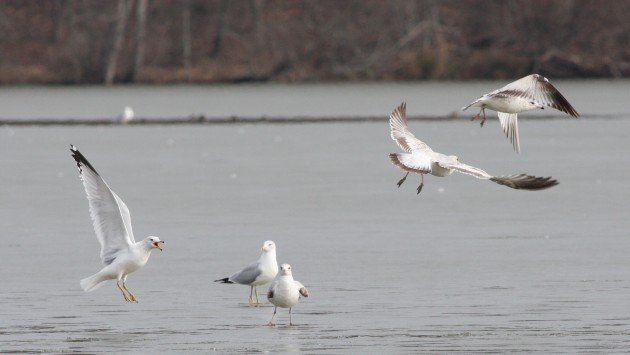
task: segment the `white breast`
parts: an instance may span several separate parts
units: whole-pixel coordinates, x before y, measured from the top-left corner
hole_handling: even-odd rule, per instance
[[[274,288],[274,297],[269,299],[271,303],[278,307],[284,308],[288,308],[292,307],[298,303],[299,297],[299,290],[292,279],[281,279],[278,283]]]

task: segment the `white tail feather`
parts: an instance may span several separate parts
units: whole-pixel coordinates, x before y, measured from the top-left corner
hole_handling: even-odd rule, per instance
[[[99,273],[98,273],[86,278],[85,278],[80,281],[80,285],[82,289],[86,292],[89,292],[94,290],[102,286],[103,282],[107,280],[108,279],[104,277]]]

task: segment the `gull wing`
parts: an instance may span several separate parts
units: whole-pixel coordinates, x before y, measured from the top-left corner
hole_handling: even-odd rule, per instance
[[[100,256],[104,264],[108,265],[114,260],[118,252],[126,249],[135,242],[132,231],[129,210],[122,200],[113,192],[88,161],[79,151],[75,146],[71,145],[72,156],[75,160],[84,186],[89,204],[90,213],[97,238],[101,245],[101,251]]]
[[[406,116],[406,102],[402,102],[390,115],[390,120],[389,120],[391,131],[391,137],[399,146],[403,151],[410,152],[418,150],[425,151],[433,151],[426,144],[415,137],[408,128]]]
[[[427,155],[423,154],[397,153],[390,153],[389,157],[392,163],[401,169],[405,171],[417,173],[422,174],[426,174],[431,172],[431,159]]]
[[[503,130],[507,137],[513,145],[514,149],[518,152],[520,152],[520,148],[518,128],[517,113],[511,113],[497,112],[500,123]]]
[[[504,185],[514,189],[535,190],[540,190],[555,186],[559,183],[550,177],[538,177],[525,174],[518,174],[506,176],[493,176],[481,169],[465,164],[461,163],[453,157],[445,157],[447,158],[436,161],[441,167],[454,170],[461,173],[473,176],[479,179],[489,180],[501,185]]]
[[[302,284],[298,281],[294,280],[294,282],[299,291],[300,295],[304,297],[309,297],[309,293],[307,288]]]
[[[580,117],[575,109],[557,89],[550,83],[548,79],[543,76],[536,74],[532,74],[511,83],[495,91],[490,95],[501,94],[505,94],[533,100],[542,105],[553,108],[566,113],[574,117]]]
[[[256,262],[249,265],[240,271],[236,273],[229,277],[229,280],[237,283],[242,284],[248,285],[254,282],[257,277],[261,275],[262,271],[258,262]]]
[[[270,299],[274,297],[275,289],[278,283],[278,281],[276,278],[270,285],[268,289],[267,295],[268,299]]]

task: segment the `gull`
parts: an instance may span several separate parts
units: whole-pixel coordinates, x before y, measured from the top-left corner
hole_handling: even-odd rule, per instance
[[[278,272],[278,265],[276,259],[276,244],[272,241],[265,241],[261,249],[262,253],[257,261],[249,265],[243,269],[228,277],[216,280],[215,282],[229,283],[231,284],[236,283],[250,286],[250,295],[248,301],[249,305],[260,305],[256,286],[267,284],[275,278]],[[255,293],[256,302],[254,302],[253,293]]]
[[[125,124],[131,121],[134,117],[134,113],[133,109],[129,106],[125,106],[123,113],[121,113],[118,117],[120,122],[124,124]]]
[[[420,174],[421,182],[417,189],[418,195],[423,187],[424,174],[429,174],[440,177],[448,176],[455,171],[482,179],[487,180],[516,189],[537,190],[548,188],[558,184],[558,182],[550,177],[545,178],[521,174],[506,176],[493,176],[478,168],[461,163],[457,156],[449,156],[435,152],[426,144],[415,137],[408,128],[406,116],[406,103],[402,102],[390,115],[391,137],[405,153],[393,153],[388,155],[392,163],[408,173],[397,183],[399,188],[411,172]]]
[[[71,145],[72,156],[76,162],[87,195],[90,213],[97,239],[101,245],[100,257],[105,266],[97,273],[80,281],[81,288],[87,292],[100,287],[105,280],[117,279],[117,286],[122,293],[125,301],[137,303],[137,299],[127,288],[125,284],[128,275],[142,267],[146,264],[153,249],[158,249],[162,251],[163,242],[158,237],[150,236],[139,242],[135,241],[132,230],[130,214],[126,205],[118,195],[113,192],[89,162],[75,146]]]
[[[290,324],[288,325],[293,326],[291,312],[292,307],[298,303],[300,296],[307,297],[309,296],[308,290],[298,281],[294,280],[292,275],[291,266],[288,264],[282,264],[280,268],[279,274],[275,281],[271,284],[267,294],[268,300],[275,306],[271,320],[268,324],[270,327],[274,325],[273,320],[276,314],[277,307],[285,308],[289,308]]]
[[[574,117],[579,117],[578,113],[558,90],[551,84],[547,78],[538,74],[533,74],[515,81],[499,89],[482,96],[470,104],[462,108],[463,111],[472,106],[481,108],[480,112],[470,120],[480,118],[482,127],[486,119],[485,108],[497,111],[499,120],[503,131],[511,142],[516,151],[520,153],[520,148],[517,117],[518,113],[538,108],[543,109],[546,107],[551,107],[566,113]]]

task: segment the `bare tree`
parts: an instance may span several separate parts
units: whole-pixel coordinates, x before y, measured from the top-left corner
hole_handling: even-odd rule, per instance
[[[136,16],[136,53],[134,65],[133,77],[133,81],[136,82],[141,78],[142,71],[144,63],[144,59],[146,42],[146,28],[147,16],[148,0],[139,0],[137,7]]]
[[[190,81],[191,54],[191,17],[190,0],[186,0],[183,5],[182,18],[182,38],[183,60],[184,73],[186,82]]]
[[[109,85],[113,84],[114,79],[117,67],[117,60],[121,51],[123,42],[125,29],[128,17],[129,11],[133,4],[133,0],[118,0],[115,32],[113,45],[110,51],[109,59],[107,63],[105,78],[105,84]]]
[[[218,15],[218,19],[217,32],[213,42],[213,47],[210,53],[210,57],[217,57],[220,51],[221,45],[223,40],[223,36],[226,31],[226,20],[229,2],[228,0],[221,0]]]

